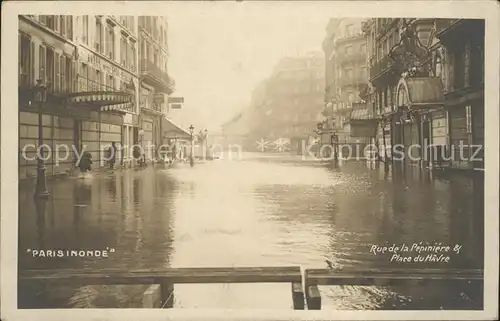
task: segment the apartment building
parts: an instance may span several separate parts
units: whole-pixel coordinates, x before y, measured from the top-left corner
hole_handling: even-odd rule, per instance
[[[166,17],[160,16],[140,16],[138,20],[139,24],[139,70],[140,82],[139,105],[141,112],[140,122],[142,130],[141,141],[144,146],[150,145],[154,147],[147,148],[146,152],[149,159],[153,160],[159,157],[159,151],[157,147],[166,143],[168,140],[177,138],[179,135],[185,138],[190,135],[168,120],[166,116],[170,113],[169,97],[175,90],[175,82],[168,72],[168,64],[169,52],[167,31],[168,33],[168,22]]]

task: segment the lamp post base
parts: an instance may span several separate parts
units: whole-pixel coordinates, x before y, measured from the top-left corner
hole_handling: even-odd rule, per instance
[[[40,198],[45,199],[49,197],[50,193],[48,192],[46,184],[45,167],[42,166],[37,169],[37,179],[35,193],[35,198]]]

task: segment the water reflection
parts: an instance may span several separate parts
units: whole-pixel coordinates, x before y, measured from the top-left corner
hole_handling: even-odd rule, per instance
[[[53,198],[44,207],[23,201],[30,192],[20,189],[20,268],[119,268],[123,269],[173,267],[297,265],[307,268],[326,267],[324,261],[327,257],[338,268],[395,268],[388,255],[370,255],[369,248],[371,244],[410,243],[422,241],[463,244],[464,248],[460,256],[453,257],[451,263],[443,267],[481,267],[482,252],[473,248],[482,244],[481,216],[479,204],[470,202],[474,189],[469,179],[435,179],[414,169],[395,166],[392,173],[370,163],[345,163],[334,166],[328,163],[304,162],[298,158],[262,157],[252,155],[239,161],[223,160],[169,168],[162,167],[94,174],[90,179],[61,181],[51,185]],[[457,292],[442,287],[435,290],[356,287],[332,288],[324,287],[323,308],[359,309],[460,307],[460,298],[456,299]],[[288,285],[233,285],[176,285],[175,306],[180,307],[242,308],[263,307],[290,308]],[[90,286],[70,289],[53,288],[46,290],[47,305],[54,307],[132,307],[140,305],[143,287],[118,287]],[[21,252],[34,244],[39,247],[66,248],[112,248],[116,251],[106,259],[90,258],[69,258],[53,260],[34,260]],[[429,267],[415,264],[411,267]],[[254,292],[263,294],[254,298]],[[443,297],[452,297],[444,303]]]

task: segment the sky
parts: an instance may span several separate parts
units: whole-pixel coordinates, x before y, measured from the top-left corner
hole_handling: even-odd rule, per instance
[[[173,118],[178,124],[185,128],[192,124],[197,129],[206,128],[212,132],[220,131],[220,125],[233,117],[247,106],[253,88],[261,81],[270,75],[274,66],[281,57],[303,55],[312,51],[322,51],[321,46],[327,24],[330,17],[329,11],[313,5],[304,6],[300,5],[286,6],[261,2],[257,5],[247,3],[225,2],[185,3],[178,5],[173,5],[165,15],[170,23],[168,32],[170,56],[168,64],[169,72],[176,82],[176,90],[171,96],[182,96],[185,100],[183,109],[175,111]]]

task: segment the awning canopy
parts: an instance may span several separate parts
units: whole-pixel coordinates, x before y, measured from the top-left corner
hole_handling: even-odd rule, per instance
[[[102,92],[82,92],[71,94],[67,97],[67,103],[73,105],[83,105],[101,106],[120,105],[127,104],[133,102],[133,95],[129,93],[125,92],[108,92],[104,91]]]
[[[183,129],[179,126],[175,124],[171,121],[165,118],[162,118],[162,127],[163,137],[166,138],[180,138],[189,139],[191,138],[191,134],[187,131]]]
[[[434,77],[404,77],[400,79],[397,89],[397,107],[405,106],[415,110],[426,109],[430,109],[442,106],[444,103],[444,94],[443,85],[440,78]]]
[[[378,124],[378,119],[374,118],[373,114],[369,108],[368,109],[368,104],[364,103],[365,104],[357,104],[355,108],[351,112],[349,121],[350,127],[350,133],[351,137],[357,137],[362,138],[375,136]]]

